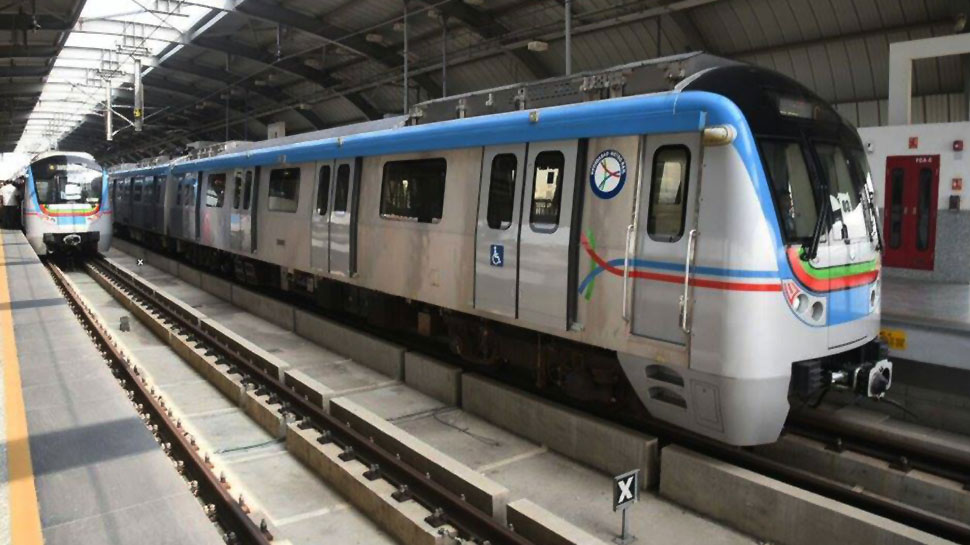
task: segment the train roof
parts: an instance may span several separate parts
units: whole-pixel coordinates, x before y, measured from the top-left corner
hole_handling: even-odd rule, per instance
[[[85,152],[66,151],[56,150],[49,151],[40,153],[31,158],[31,163],[58,156],[70,156],[75,157],[92,162],[96,162],[95,158],[90,154]]]
[[[744,123],[748,115],[757,113],[756,125],[764,126],[768,115],[778,117],[783,114],[772,100],[769,111],[744,99],[745,92],[757,94],[760,84],[821,106],[817,111],[834,112],[832,108],[792,80],[771,71],[703,54],[690,53],[612,68],[608,70],[478,92],[421,103],[407,115],[259,142],[226,145],[212,153],[183,157],[161,165],[114,169],[112,174],[147,175],[300,163],[338,158],[383,155],[517,143],[651,133],[700,131],[706,126],[727,123]],[[608,99],[618,89],[625,93],[644,93]],[[847,125],[835,114],[839,132]]]

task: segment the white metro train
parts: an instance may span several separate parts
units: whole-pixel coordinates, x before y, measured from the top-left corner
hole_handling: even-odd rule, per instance
[[[243,280],[302,293],[324,306],[354,312],[376,324],[445,340],[466,360],[501,372],[524,373],[539,387],[555,388],[577,399],[635,410],[733,445],[751,445],[776,441],[793,400],[836,386],[878,398],[890,387],[892,368],[878,334],[880,294],[880,237],[866,157],[856,132],[831,107],[795,81],[766,70],[691,54],[558,80],[510,87],[421,104],[409,116],[254,144],[143,166],[121,166],[109,174],[118,227],[130,236]]]
[[[22,209],[23,224],[27,240],[38,255],[73,253],[84,253],[91,254],[106,250],[110,247],[112,231],[112,213],[108,195],[107,173],[90,154],[77,152],[51,151],[35,155],[25,170],[26,179]]]

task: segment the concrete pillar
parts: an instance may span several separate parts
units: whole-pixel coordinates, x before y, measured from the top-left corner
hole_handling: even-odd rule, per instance
[[[917,59],[965,54],[970,53],[970,34],[957,34],[890,44],[889,67],[889,102],[888,107],[889,125],[902,125],[911,123],[912,71],[913,61]]]

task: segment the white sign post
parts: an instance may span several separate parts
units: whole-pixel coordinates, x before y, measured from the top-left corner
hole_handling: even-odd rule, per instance
[[[617,476],[613,477],[613,508],[614,512],[618,510],[622,511],[622,524],[620,536],[612,540],[619,545],[625,545],[635,541],[636,537],[629,534],[627,511],[628,507],[639,500],[639,468]]]

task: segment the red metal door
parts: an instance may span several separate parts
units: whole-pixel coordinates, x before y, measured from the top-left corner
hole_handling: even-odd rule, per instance
[[[892,267],[929,270],[934,269],[935,236],[938,205],[939,155],[926,156],[887,156],[884,210],[884,230],[885,246],[884,265]]]

